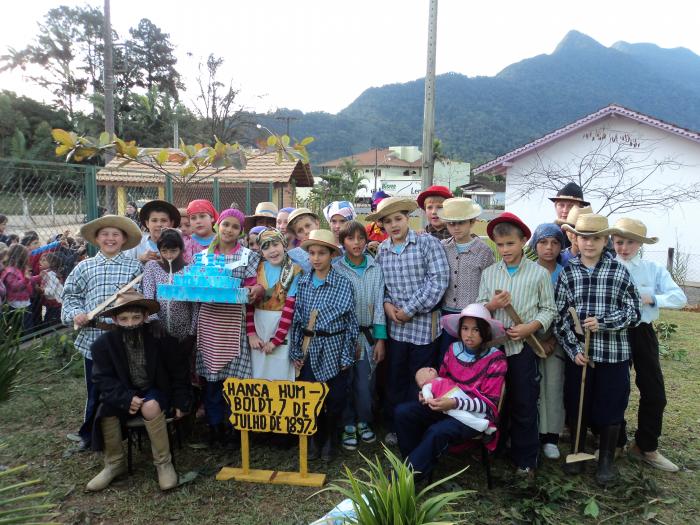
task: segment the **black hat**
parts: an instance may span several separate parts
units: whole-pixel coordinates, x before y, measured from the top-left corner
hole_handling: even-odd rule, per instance
[[[159,209],[165,211],[173,222],[173,227],[176,228],[180,225],[181,219],[181,215],[179,211],[175,206],[168,202],[163,200],[153,200],[146,203],[139,211],[139,216],[141,224],[145,226],[149,217],[151,212],[155,209]]]
[[[573,201],[578,203],[583,206],[590,205],[590,202],[583,200],[583,192],[580,186],[574,182],[570,182],[558,191],[556,196],[548,199],[553,202],[562,201]]]

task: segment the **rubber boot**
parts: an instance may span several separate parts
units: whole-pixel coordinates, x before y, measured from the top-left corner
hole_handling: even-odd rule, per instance
[[[338,450],[339,430],[337,426],[338,418],[335,414],[326,413],[325,436],[325,441],[321,449],[321,460],[325,462],[330,462],[337,456]]]
[[[119,418],[115,417],[103,417],[100,422],[103,435],[104,445],[104,469],[88,483],[86,487],[87,491],[100,491],[104,489],[118,476],[127,471],[127,466],[122,444],[121,424]]]
[[[178,476],[172,464],[169,439],[165,415],[161,412],[157,417],[151,420],[144,420],[151,444],[153,458],[153,462],[156,468],[160,490],[168,490],[174,488],[178,483]]]
[[[588,428],[584,420],[581,425],[578,450],[575,449],[576,442],[575,434],[572,434],[571,439],[571,454],[575,454],[581,452],[585,452],[585,446]],[[569,475],[578,475],[583,473],[585,465],[583,460],[578,462],[568,463],[564,462],[563,468],[564,472]],[[576,427],[573,425],[574,433]]]
[[[234,429],[228,424],[225,421],[217,425],[218,440],[222,448],[232,451],[240,450],[241,444],[240,432]]]
[[[604,487],[613,483],[616,481],[618,473],[614,463],[614,457],[620,429],[620,424],[601,427],[598,465],[596,475],[596,480],[599,485]]]

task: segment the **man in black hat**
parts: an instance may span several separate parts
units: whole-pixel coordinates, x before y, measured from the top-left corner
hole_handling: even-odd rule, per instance
[[[136,247],[126,252],[124,254],[131,258],[138,259],[143,265],[152,260],[160,260],[160,254],[157,247],[157,243],[163,230],[170,228],[176,228],[180,225],[181,215],[178,209],[173,205],[166,201],[158,200],[152,200],[145,204],[140,210],[139,215],[141,225],[146,228],[146,232],[143,236],[141,243]]]
[[[582,207],[590,205],[590,202],[583,200],[583,192],[580,186],[574,182],[570,182],[558,191],[556,196],[548,199],[554,203],[556,218],[565,222],[569,212],[574,206]]]

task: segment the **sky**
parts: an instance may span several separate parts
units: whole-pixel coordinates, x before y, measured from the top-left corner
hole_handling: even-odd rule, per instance
[[[181,100],[191,106],[196,96],[197,64],[211,53],[225,58],[221,77],[242,91],[238,99],[249,108],[263,112],[286,108],[337,113],[370,87],[413,80],[425,77],[429,0],[240,0],[197,2],[150,0],[111,0],[112,26],[122,37],[145,16],[170,35],[187,90]],[[496,74],[507,65],[537,55],[551,53],[569,30],[575,29],[608,46],[621,40],[632,43],[650,42],[666,48],[685,47],[700,55],[700,31],[696,30],[700,14],[700,2],[681,0],[618,2],[591,0],[516,0],[483,2],[464,0],[439,0],[436,73],[455,72],[471,76]],[[34,0],[19,4],[8,4],[0,23],[0,56],[10,47],[21,49],[31,42],[37,33],[37,24],[51,8],[60,5],[103,5],[103,1],[65,1]],[[49,103],[51,94],[26,81],[21,70],[0,73],[0,89],[9,89]]]

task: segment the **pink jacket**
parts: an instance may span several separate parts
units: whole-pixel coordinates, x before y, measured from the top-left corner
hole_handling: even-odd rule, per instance
[[[33,289],[32,280],[26,277],[22,271],[13,267],[8,267],[4,269],[0,275],[0,279],[4,283],[6,290],[6,297],[5,299],[7,303],[18,301],[29,301],[33,293]]]

